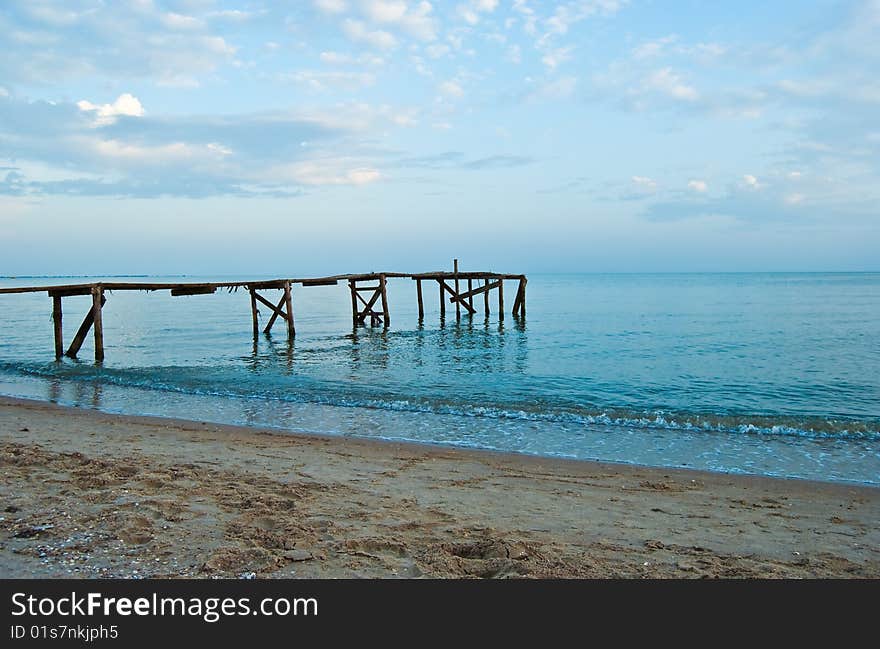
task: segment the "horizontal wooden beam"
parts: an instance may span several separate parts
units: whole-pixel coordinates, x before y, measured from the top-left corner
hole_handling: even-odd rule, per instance
[[[283,289],[286,282],[310,286],[334,285],[340,281],[360,281],[379,280],[383,278],[400,278],[440,280],[447,279],[478,280],[522,279],[526,276],[519,274],[504,274],[489,272],[470,272],[456,273],[438,272],[424,273],[398,273],[392,272],[357,274],[344,274],[326,277],[297,278],[250,281],[213,282],[97,282],[73,284],[5,287],[0,288],[0,294],[11,294],[37,292],[47,292],[51,295],[89,295],[93,288],[101,288],[106,291],[154,291],[167,290],[178,291],[175,295],[208,294],[195,291],[187,293],[181,291],[199,287],[221,289]]]
[[[63,297],[87,295],[91,295],[91,287],[87,287],[83,288],[68,289],[56,290],[51,290],[47,293],[52,297]]]
[[[188,296],[195,295],[214,294],[216,291],[216,287],[212,286],[194,286],[190,287],[179,287],[171,289],[171,296]]]

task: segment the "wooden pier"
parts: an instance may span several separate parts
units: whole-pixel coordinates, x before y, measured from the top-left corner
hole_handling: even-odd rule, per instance
[[[517,281],[517,290],[511,314],[518,319],[526,317],[526,275],[468,271],[459,273],[458,260],[454,260],[453,272],[402,273],[390,272],[340,275],[311,278],[293,278],[253,281],[206,283],[171,283],[105,282],[47,286],[0,288],[0,294],[10,294],[46,292],[52,300],[55,358],[59,359],[64,355],[75,358],[91,330],[94,336],[96,361],[104,360],[103,308],[107,301],[107,294],[116,291],[169,291],[172,296],[211,295],[222,289],[232,292],[242,288],[249,293],[255,340],[260,335],[258,304],[267,307],[271,315],[262,332],[269,334],[279,318],[285,323],[289,340],[296,335],[293,302],[293,285],[302,287],[329,286],[347,282],[351,298],[352,320],[355,327],[365,325],[390,327],[390,312],[387,285],[389,279],[408,279],[416,282],[419,323],[424,319],[423,283],[437,282],[441,319],[445,318],[447,301],[454,306],[457,320],[464,312],[467,317],[474,317],[479,310],[474,305],[474,298],[482,295],[484,316],[490,316],[490,293],[496,293],[499,321],[504,319],[504,281]],[[62,298],[71,296],[91,296],[91,306],[65,352],[62,324]],[[281,298],[274,302],[260,292],[281,290]]]

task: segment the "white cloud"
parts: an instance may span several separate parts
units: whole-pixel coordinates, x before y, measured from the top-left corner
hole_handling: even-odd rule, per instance
[[[479,17],[478,13],[472,10],[471,8],[464,5],[460,5],[457,10],[459,17],[470,25],[476,25],[479,21]]]
[[[391,113],[389,117],[394,124],[404,127],[413,127],[418,125],[418,111],[415,109],[410,109],[406,110]]]
[[[573,76],[567,76],[544,83],[527,95],[527,99],[532,100],[558,100],[568,98],[573,94],[577,84],[577,78]]]
[[[418,113],[417,109],[405,107],[395,107],[388,104],[375,105],[364,102],[338,102],[328,106],[317,106],[299,111],[298,117],[308,122],[333,130],[339,130],[351,133],[355,132],[374,133],[379,129],[385,129],[390,125],[409,126],[415,124]]]
[[[129,93],[124,93],[117,98],[112,104],[107,104],[97,105],[85,100],[81,100],[76,104],[79,109],[84,112],[96,112],[95,125],[106,125],[114,122],[118,115],[140,117],[145,114],[143,107],[138,99]]]
[[[216,149],[208,146],[195,148],[184,142],[175,142],[163,145],[151,146],[132,144],[117,140],[110,140],[78,138],[82,145],[91,148],[100,157],[107,159],[152,165],[178,162],[201,155],[216,153]]]
[[[434,59],[440,58],[448,54],[451,50],[450,46],[443,44],[433,44],[425,48],[425,51],[428,56]]]
[[[708,189],[708,185],[706,181],[702,180],[690,180],[687,185],[689,189],[699,193],[705,193]]]
[[[639,60],[654,58],[662,54],[670,44],[675,43],[679,38],[675,35],[670,35],[665,37],[645,42],[634,49],[632,55],[634,59]]]
[[[433,15],[433,5],[426,0],[410,4],[403,0],[357,0],[355,4],[360,17],[356,18],[348,18],[343,24],[343,29],[349,37],[360,42],[366,42],[376,47],[388,50],[396,44],[396,37],[388,29],[392,28],[419,40],[428,42],[436,40],[438,27]],[[316,0],[316,4],[324,13],[341,14],[348,10],[348,4],[335,0]]]
[[[322,91],[332,88],[339,88],[349,90],[354,90],[373,85],[375,81],[375,76],[369,73],[359,72],[327,71],[302,70],[286,75],[280,75],[280,79],[305,85],[315,91]]]
[[[386,50],[392,49],[397,46],[397,40],[391,33],[381,30],[370,30],[364,22],[352,19],[347,19],[341,24],[344,32],[352,41],[364,43],[376,48]]]
[[[686,57],[690,60],[706,64],[714,63],[720,57],[727,53],[727,48],[719,43],[698,43],[694,45],[681,44],[678,35],[672,34],[667,36],[643,42],[632,50],[632,59],[636,61],[647,61],[671,56]]]
[[[25,10],[30,16],[42,22],[48,23],[55,26],[68,26],[77,23],[82,16],[74,11],[58,9],[34,2],[32,3],[22,3]]]
[[[649,177],[635,175],[631,177],[631,181],[640,192],[652,193],[657,190],[658,185],[656,181]]]
[[[348,7],[345,0],[314,0],[313,4],[320,10],[326,13],[334,14],[338,14],[346,11]]]
[[[480,20],[480,14],[494,12],[498,5],[498,0],[470,0],[465,4],[461,4],[457,6],[456,11],[459,17],[470,25],[476,25]]]
[[[449,80],[440,84],[438,88],[441,94],[448,97],[455,98],[460,98],[464,96],[464,91],[460,84],[454,80]]]
[[[363,3],[364,11],[371,20],[378,22],[399,22],[407,12],[407,3],[400,0],[367,0]]]
[[[274,167],[266,172],[268,177],[277,182],[292,182],[303,185],[318,186],[350,185],[359,186],[369,184],[380,180],[383,176],[377,169],[369,167],[360,167],[348,168],[349,160],[327,160],[311,161]]]
[[[542,57],[542,63],[550,69],[554,69],[564,62],[570,60],[573,47],[569,46],[569,47],[556,48],[549,51]]]
[[[218,10],[209,12],[205,15],[209,18],[225,20],[236,22],[243,22],[252,18],[256,15],[256,12],[237,10],[239,9],[231,9],[229,10]]]
[[[358,185],[362,185],[378,181],[382,178],[382,174],[378,170],[370,168],[353,169],[347,173],[346,177],[350,184]]]
[[[430,2],[422,1],[412,6],[400,1],[367,0],[366,5],[368,15],[376,22],[398,26],[402,30],[415,38],[424,41],[434,41],[437,37],[437,24],[432,16],[433,8]]]
[[[745,185],[749,188],[753,189],[757,189],[762,186],[754,175],[748,174],[743,175],[743,181]]]
[[[520,64],[522,60],[522,54],[521,49],[519,45],[512,45],[507,51],[507,59],[512,63],[516,64]]]
[[[103,3],[102,8],[78,9],[87,2],[52,3],[78,7],[68,19],[35,0],[16,3],[23,9],[9,13],[0,11],[0,39],[4,56],[0,57],[0,78],[17,85],[73,83],[84,77],[90,86],[101,87],[108,79],[110,88],[121,79],[147,78],[153,81],[196,86],[201,75],[211,73],[226,64],[237,64],[234,47],[213,30],[214,24],[206,21],[205,3],[162,3],[190,7],[193,15],[166,11],[150,3],[119,2]],[[41,15],[16,23],[15,19],[32,9]],[[48,13],[54,16],[47,21]]]
[[[648,76],[644,82],[645,87],[659,92],[677,100],[690,101],[694,101],[699,98],[699,94],[696,89],[682,82],[680,77],[667,67],[657,70]]]
[[[617,12],[626,4],[628,0],[575,0],[575,1],[558,4],[551,16],[543,21],[545,32],[539,41],[539,45],[542,45],[555,36],[566,34],[573,25],[596,15],[609,15]]]
[[[347,65],[353,63],[354,59],[351,55],[330,51],[324,51],[319,56],[320,60],[324,63],[332,65]]]
[[[191,16],[170,12],[162,15],[160,19],[163,25],[170,29],[179,30],[192,30],[199,29],[203,26],[203,22]]]
[[[384,65],[385,61],[382,57],[372,54],[365,54],[356,57],[348,54],[331,51],[323,51],[319,56],[321,62],[330,65],[338,65],[336,66],[349,65],[379,66]]]

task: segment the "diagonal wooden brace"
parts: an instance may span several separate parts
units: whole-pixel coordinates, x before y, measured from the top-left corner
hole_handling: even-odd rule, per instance
[[[92,308],[90,308],[73,339],[65,355],[71,358],[76,358],[79,351],[95,321],[95,306],[94,302]],[[101,307],[106,303],[106,299],[101,291],[100,303]]]
[[[356,293],[358,299],[363,303],[365,308],[357,313],[357,321],[360,323],[364,323],[368,314],[374,320],[381,315],[377,312],[373,311],[373,307],[382,295],[381,289],[377,287],[369,301],[364,300],[360,293]]]
[[[500,281],[497,281],[468,291],[457,296],[454,295],[450,297],[450,302],[468,300],[470,304],[470,298],[485,292],[498,288]]]
[[[439,280],[443,288],[451,294],[450,301],[462,306],[468,310],[470,314],[474,314],[476,311],[464,298],[467,294],[464,296],[460,295],[443,280]]]

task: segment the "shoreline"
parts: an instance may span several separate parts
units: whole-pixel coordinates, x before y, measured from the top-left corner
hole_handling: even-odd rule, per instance
[[[375,445],[380,449],[411,446],[415,449],[460,452],[466,455],[475,454],[514,462],[518,459],[543,465],[549,463],[580,465],[593,465],[607,471],[647,470],[660,471],[666,474],[682,474],[683,478],[690,474],[698,476],[720,476],[753,480],[792,481],[823,485],[832,485],[880,490],[880,486],[856,481],[828,480],[818,480],[793,476],[778,476],[754,473],[743,473],[716,471],[686,467],[672,467],[593,459],[582,459],[532,453],[411,440],[397,440],[389,438],[309,432],[279,427],[241,425],[157,415],[137,415],[110,412],[95,408],[62,404],[54,402],[0,394],[0,408],[7,406],[42,406],[93,414],[97,417],[107,417],[114,420],[142,424],[167,425],[187,430],[192,426],[210,426],[217,430],[246,434],[289,436],[326,442],[344,441],[345,443]]]
[[[0,491],[0,575],[7,577],[90,576],[139,576],[473,577],[880,577],[880,488],[865,485],[578,460],[419,443],[301,433],[158,417],[119,415],[20,398],[0,397],[0,440],[3,469]]]

